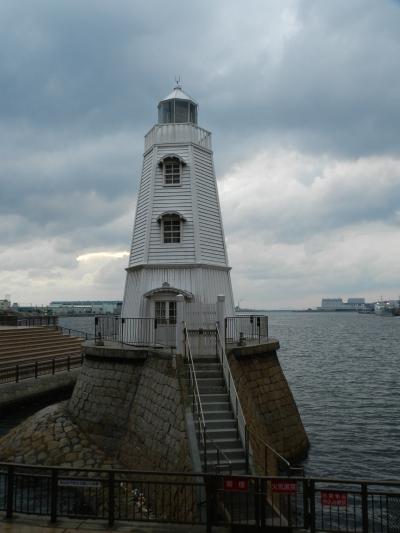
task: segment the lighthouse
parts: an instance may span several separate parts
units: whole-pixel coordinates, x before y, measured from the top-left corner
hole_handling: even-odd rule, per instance
[[[176,324],[177,301],[183,301],[186,311],[206,309],[216,304],[218,295],[225,295],[225,312],[227,316],[234,316],[234,303],[216,179],[215,175],[210,132],[198,126],[198,104],[177,84],[171,93],[158,103],[158,121],[145,136],[143,164],[138,193],[131,248],[127,271],[122,312],[122,318],[156,318],[159,324]]]

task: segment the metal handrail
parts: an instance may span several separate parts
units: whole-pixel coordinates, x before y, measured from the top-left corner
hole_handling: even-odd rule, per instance
[[[72,368],[83,365],[83,355],[72,352],[72,353],[62,357],[55,357],[47,359],[35,359],[30,362],[17,362],[11,365],[5,366],[0,366],[0,384],[13,382],[17,383],[22,380],[36,378],[40,375],[54,374],[59,371],[66,370],[69,372]],[[29,369],[32,369],[32,374],[28,376],[24,375],[25,371]]]
[[[273,448],[256,434],[249,431],[245,418],[228,360],[223,342],[222,341],[218,325],[216,322],[217,346],[217,354],[222,367],[224,379],[228,390],[228,394],[236,417],[237,431],[240,435],[245,448],[247,469],[249,470],[250,444],[250,437],[259,441],[264,447],[264,452],[265,462],[264,467],[266,476],[267,470],[267,464],[268,450],[272,452],[274,456],[283,462],[289,470],[293,467],[292,466],[289,461],[280,454]],[[221,350],[218,350],[218,344],[219,346]]]
[[[92,339],[96,339],[95,334],[89,333],[82,331],[69,328],[68,328],[64,326],[57,325],[56,328],[59,331],[64,335],[64,332],[68,332],[66,333],[70,336],[81,338],[84,338],[85,340]]]
[[[188,358],[190,373],[190,378],[193,394],[193,404],[196,403],[197,413],[194,409],[194,404],[193,407],[193,411],[197,415],[203,446],[203,454],[205,471],[207,472],[207,443],[211,444],[216,449],[217,455],[217,467],[218,469],[225,464],[220,462],[220,454],[226,459],[226,464],[231,472],[232,471],[231,462],[224,452],[220,449],[213,439],[207,438],[207,426],[205,420],[197,379],[194,362],[192,354],[186,322],[184,322],[185,343],[185,347]]]

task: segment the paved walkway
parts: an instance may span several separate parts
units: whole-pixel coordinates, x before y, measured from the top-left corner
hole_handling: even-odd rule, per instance
[[[0,519],[0,533],[73,533],[77,531],[82,531],[86,533],[103,533],[107,532],[136,533],[206,533],[206,525],[197,526],[173,524],[155,524],[132,522],[120,522],[110,529],[105,521],[88,520],[88,521],[68,519],[58,521],[55,525],[49,523],[48,519],[44,518],[28,517],[24,518],[16,518],[10,521]],[[230,528],[220,527],[212,527],[212,533],[226,533],[230,532]]]

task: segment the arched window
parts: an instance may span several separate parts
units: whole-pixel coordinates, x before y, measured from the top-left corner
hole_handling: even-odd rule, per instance
[[[184,216],[177,211],[166,211],[158,216],[157,221],[160,225],[161,233],[161,243],[171,244],[182,243],[182,223],[186,220]]]
[[[172,214],[170,215],[166,215],[162,217],[162,234],[164,243],[181,243],[181,219],[178,215]]]
[[[163,160],[163,167],[164,185],[181,185],[181,172],[182,166],[181,162],[178,158],[174,157],[168,157]]]

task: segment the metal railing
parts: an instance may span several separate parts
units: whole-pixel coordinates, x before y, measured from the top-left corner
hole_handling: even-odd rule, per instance
[[[222,468],[227,468],[231,474],[232,469],[230,460],[212,439],[207,434],[207,426],[205,420],[203,408],[201,400],[193,357],[189,339],[189,331],[184,322],[185,350],[185,358],[188,362],[189,374],[189,381],[192,394],[192,410],[195,420],[198,425],[198,432],[200,439],[200,443],[202,446],[204,471],[207,472],[209,468],[207,454],[210,445],[216,452],[216,467],[217,471],[221,471]]]
[[[26,379],[38,378],[39,376],[53,374],[64,371],[70,371],[75,368],[83,365],[83,355],[72,354],[64,357],[60,357],[43,360],[37,360],[27,363],[22,361],[12,365],[6,366],[0,366],[0,384],[11,383],[16,383]]]
[[[58,316],[46,316],[42,315],[34,316],[20,316],[16,314],[9,315],[0,315],[0,325],[5,326],[33,327],[46,326],[56,326],[58,321]]]
[[[269,336],[268,317],[264,315],[242,315],[244,316],[225,317],[225,339],[227,343],[236,343],[243,344],[247,341],[249,341],[261,343],[267,341]]]
[[[187,472],[168,472],[92,469],[71,467],[67,468],[0,463],[0,510],[5,518],[12,520],[15,515],[36,515],[50,518],[52,524],[62,517],[102,520],[111,527],[115,521],[136,521],[152,523],[160,522],[203,525],[209,533],[214,526],[234,526],[265,530],[269,527],[311,532],[322,531],[338,533],[398,533],[400,526],[400,481],[382,481],[289,477],[243,476],[228,476],[219,474]]]
[[[90,333],[65,327],[63,326],[57,325],[57,329],[62,335],[79,338],[83,340],[84,341],[90,340],[94,340],[96,337],[94,333]]]
[[[126,318],[111,315],[109,316],[95,316],[95,334],[96,340],[120,342],[129,345],[141,347],[174,347],[176,343],[176,324],[172,321],[166,321],[165,323],[154,318]]]
[[[283,472],[287,474],[291,474],[299,470],[292,466],[289,461],[280,454],[271,446],[262,439],[254,432],[250,432],[249,428],[246,422],[244,414],[226,353],[224,344],[221,338],[218,323],[216,324],[217,346],[217,355],[221,365],[224,379],[228,392],[229,399],[232,407],[236,422],[237,432],[241,439],[246,453],[246,461],[247,473],[250,469],[250,457],[254,455],[254,448],[257,448],[256,461],[259,466],[264,461],[263,474],[265,475],[272,474],[276,475]],[[261,446],[263,452],[261,456],[257,449]]]

